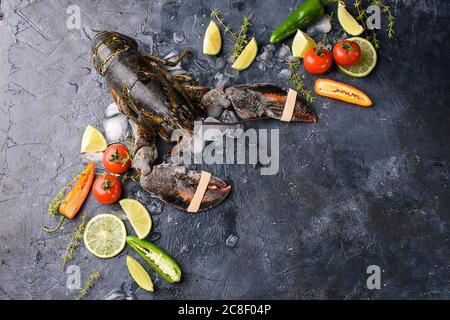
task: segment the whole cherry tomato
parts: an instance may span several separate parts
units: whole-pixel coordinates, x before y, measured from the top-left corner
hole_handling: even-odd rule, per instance
[[[104,174],[96,179],[93,184],[93,193],[95,197],[100,203],[105,204],[110,204],[114,203],[118,201],[121,195],[121,183],[114,175],[108,174]]]
[[[348,40],[344,40],[338,42],[333,49],[333,56],[336,63],[342,66],[350,66],[358,63],[360,59],[361,55],[361,50],[359,46],[356,42]]]
[[[312,48],[307,51],[304,57],[304,66],[307,71],[312,74],[322,74],[328,71],[332,64],[332,56],[330,51],[322,47]]]
[[[121,174],[127,172],[131,165],[131,158],[129,150],[125,145],[121,144],[112,144],[105,150],[103,158],[103,164],[106,170],[116,174]]]

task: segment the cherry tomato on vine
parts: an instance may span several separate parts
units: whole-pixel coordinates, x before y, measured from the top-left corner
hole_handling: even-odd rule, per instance
[[[130,168],[131,164],[131,158],[129,150],[125,145],[121,144],[112,144],[105,150],[103,158],[103,164],[106,170],[116,174],[122,174],[126,172]]]
[[[304,57],[304,66],[307,71],[312,74],[322,74],[328,71],[332,64],[332,56],[330,51],[322,47],[312,48],[307,51]]]
[[[359,46],[356,42],[348,40],[344,40],[338,42],[333,49],[333,56],[336,63],[342,66],[350,66],[358,63],[360,59],[361,55],[361,50]]]
[[[110,204],[114,203],[118,201],[121,195],[121,184],[120,180],[113,175],[109,174],[104,174],[97,178],[96,179],[93,184],[93,193],[95,197],[100,203],[105,204]]]

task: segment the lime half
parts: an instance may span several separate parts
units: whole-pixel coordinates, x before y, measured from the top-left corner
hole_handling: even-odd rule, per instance
[[[296,36],[294,38],[292,45],[292,52],[294,57],[300,58],[304,58],[305,53],[311,48],[315,48],[318,46],[317,45],[314,39],[313,39],[308,35],[300,30],[297,30]]]
[[[377,62],[377,55],[376,51],[371,42],[366,39],[359,37],[354,37],[345,40],[354,41],[360,46],[361,51],[361,55],[360,60],[357,64],[350,66],[345,67],[343,66],[337,65],[339,71],[346,75],[353,77],[360,78],[364,77],[370,74],[375,67]]]
[[[152,220],[147,210],[139,201],[132,199],[124,199],[119,202],[126,215],[137,235],[139,239],[143,239],[150,233],[152,225]]]
[[[135,259],[130,256],[126,256],[126,261],[127,267],[132,277],[139,286],[143,289],[147,291],[153,292],[154,290],[154,285],[149,275],[141,264]]]
[[[345,32],[353,36],[357,36],[363,33],[364,29],[356,20],[347,10],[345,7],[345,2],[344,4],[341,0],[338,4],[338,20]]]
[[[217,25],[212,19],[206,31],[203,44],[203,53],[207,55],[216,55],[220,52],[222,45],[222,41],[220,31]]]
[[[233,69],[240,71],[247,69],[252,63],[256,57],[258,49],[258,46],[256,41],[253,37],[238,57],[232,66]]]
[[[110,258],[116,256],[124,249],[126,242],[126,231],[124,223],[117,217],[111,214],[99,214],[90,220],[86,226],[84,234],[84,243],[88,251],[100,258]]]

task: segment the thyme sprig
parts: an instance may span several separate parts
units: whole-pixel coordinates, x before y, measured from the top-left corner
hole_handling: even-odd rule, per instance
[[[127,174],[120,176],[121,175],[117,175],[122,178],[122,182],[124,182],[129,179],[130,179],[136,182],[139,182],[140,178],[140,174],[136,173],[134,174]]]
[[[248,41],[247,35],[249,28],[251,24],[250,20],[253,14],[253,13],[249,15],[251,16],[246,16],[242,18],[240,28],[237,34],[236,33],[235,43],[233,46],[231,55],[234,60],[237,59],[237,58],[244,49],[249,40]]]
[[[366,22],[368,18],[367,14],[367,10],[362,7],[362,0],[355,0],[353,4],[356,9],[359,15],[355,18],[364,26],[366,34],[366,38],[371,42],[377,50],[381,46],[377,36],[377,30],[374,28],[370,30],[370,35]],[[393,39],[395,32],[395,16],[391,12],[390,6],[384,4],[382,0],[372,0],[372,4],[378,6],[387,17],[388,25],[387,23],[386,31],[388,39]]]
[[[59,214],[59,213],[58,209],[61,204],[62,203],[67,192],[72,186],[75,182],[80,176],[80,174],[78,174],[68,183],[63,187],[60,190],[57,194],[51,201],[48,208],[48,212],[49,216],[53,217]]]
[[[235,36],[235,35],[232,31],[230,26],[227,24],[225,22],[221,16],[219,10],[217,9],[213,9],[211,12],[211,17],[215,19],[221,25],[225,32],[234,38]]]
[[[48,207],[48,212],[49,216],[54,217],[60,214],[59,212],[59,208],[62,203],[63,202],[67,192],[81,175],[82,174],[79,174],[76,176],[68,183],[63,187],[60,190],[57,194],[51,201]],[[65,219],[65,216],[61,215],[60,220],[57,226],[52,228],[44,226],[43,230],[50,233],[58,230],[62,225]]]
[[[140,174],[136,173],[135,174],[127,173],[122,175],[105,171],[103,171],[97,170],[99,171],[94,174],[97,176],[102,176],[106,174],[116,176],[114,177],[120,178],[123,183],[129,179],[130,179],[136,182],[139,182],[140,178]]]
[[[395,29],[395,18],[392,14],[390,8],[390,6],[386,5],[381,1],[383,0],[373,0],[373,4],[379,6],[382,10],[383,13],[387,14],[387,20],[388,22],[386,30],[388,38],[388,39],[392,39],[394,37]]]
[[[291,72],[290,82],[295,85],[295,89],[303,95],[308,103],[312,103],[313,102],[315,98],[311,90],[307,89],[305,86],[304,81],[300,73],[299,74],[300,63],[294,62],[289,62],[289,68]]]
[[[66,263],[73,259],[73,256],[76,249],[80,243],[87,223],[88,221],[88,216],[85,214],[83,214],[80,224],[77,226],[71,237],[71,241],[67,247],[66,252],[63,259],[63,263],[62,270],[64,270]]]
[[[80,300],[84,297],[88,295],[89,291],[101,277],[101,275],[100,270],[98,270],[96,269],[90,273],[87,280],[84,284],[78,295],[78,296],[75,297],[75,300]]]
[[[367,14],[367,10],[362,7],[362,1],[360,0],[355,0],[353,6],[357,9],[358,15],[355,19],[360,22],[363,26],[365,30],[366,37],[373,45],[377,50],[380,46],[380,43],[378,39],[376,29],[374,28],[370,30],[370,35],[369,33],[366,22],[368,18]]]
[[[48,212],[49,216],[53,217],[59,214],[59,213],[58,209],[61,203],[62,203],[67,191],[67,190],[70,186],[71,185],[66,185],[68,186],[63,187],[51,201],[48,207]]]
[[[213,9],[211,12],[211,17],[215,19],[219,24],[224,29],[225,33],[231,36],[234,42],[231,55],[234,61],[238,57],[245,47],[249,40],[247,36],[249,29],[251,25],[251,20],[253,13],[248,16],[242,18],[240,27],[238,32],[236,33],[233,32],[229,24],[225,23],[224,19],[222,18],[218,9]]]

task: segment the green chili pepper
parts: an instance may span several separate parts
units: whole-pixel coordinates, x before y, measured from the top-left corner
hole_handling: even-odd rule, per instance
[[[338,0],[327,0],[323,4],[321,0],[306,0],[303,4],[288,17],[283,23],[278,26],[272,34],[270,38],[270,43],[274,44],[292,35],[299,29],[303,29],[309,26],[315,22],[321,17],[325,14],[324,5],[328,4],[332,2],[336,2]]]
[[[150,242],[145,240],[141,240],[135,236],[127,236],[127,244],[131,246],[163,279],[170,283],[179,282],[181,279],[181,270],[177,262],[162,249],[154,244]]]

